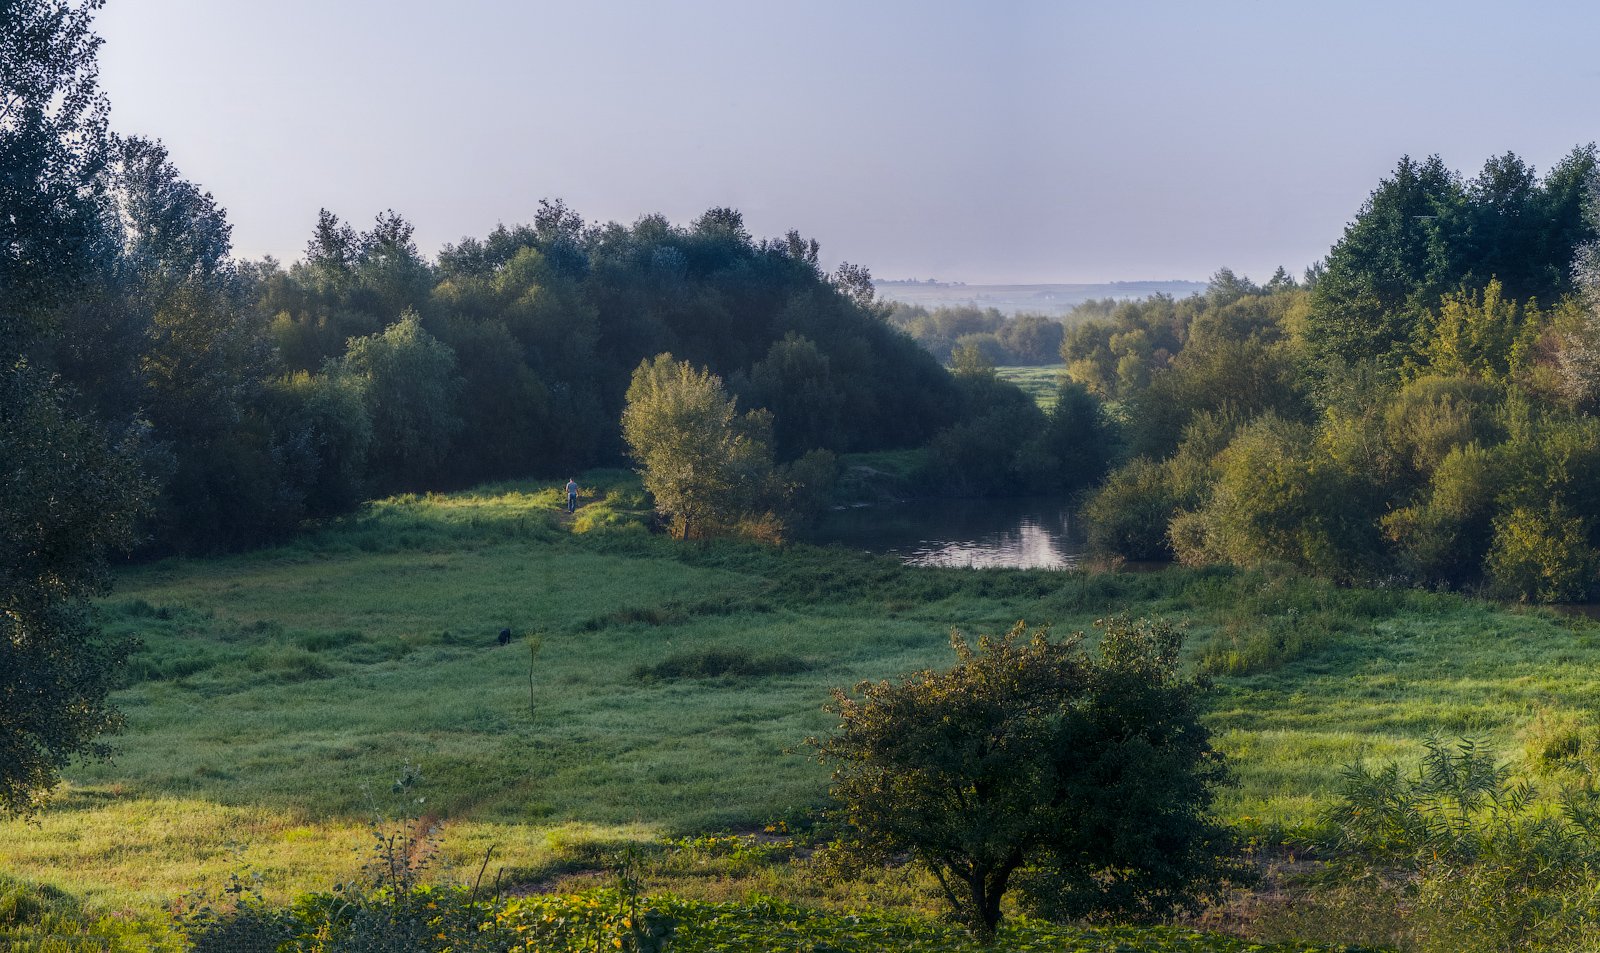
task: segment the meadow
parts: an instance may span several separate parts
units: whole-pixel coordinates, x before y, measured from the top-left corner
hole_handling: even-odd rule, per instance
[[[1047,413],[1055,406],[1057,389],[1064,375],[1066,365],[1061,364],[1034,366],[1016,366],[996,367],[996,373],[1000,379],[1015,384],[1027,394]]]
[[[625,473],[598,472],[580,478],[589,496],[575,519],[564,516],[556,490],[524,483],[383,501],[282,546],[219,559],[167,561],[124,569],[98,611],[106,629],[142,639],[116,700],[129,718],[114,761],[80,766],[39,819],[0,825],[0,870],[67,891],[96,912],[148,911],[248,870],[270,898],[331,886],[359,867],[374,818],[425,817],[441,826],[436,873],[469,881],[488,851],[504,883],[544,883],[598,868],[613,849],[780,824],[801,828],[826,799],[826,771],[807,756],[805,737],[829,730],[828,689],[950,664],[949,631],[998,632],[1020,618],[1070,633],[1114,612],[1186,619],[1192,663],[1216,678],[1209,721],[1239,778],[1218,809],[1259,844],[1313,836],[1345,764],[1414,758],[1429,735],[1482,737],[1516,760],[1596,704],[1600,642],[1591,621],[1419,591],[1345,589],[1285,572],[1177,569],[1138,574],[912,568],[862,553],[729,542],[678,544],[647,531],[643,494]],[[680,878],[675,889],[724,892]]]

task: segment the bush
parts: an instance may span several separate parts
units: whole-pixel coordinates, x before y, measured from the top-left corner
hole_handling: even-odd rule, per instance
[[[1023,448],[1023,472],[1028,475],[1031,489],[1037,492],[1075,492],[1098,483],[1105,475],[1117,450],[1115,428],[1100,402],[1083,384],[1063,380],[1056,389],[1056,399],[1041,433]]]
[[[788,654],[778,654],[758,657],[743,649],[704,649],[693,652],[676,654],[653,666],[638,666],[633,677],[644,680],[706,679],[729,677],[741,677],[745,678],[795,674],[808,670],[810,665],[798,657]]]
[[[1473,443],[1488,445],[1498,441],[1501,434],[1494,418],[1497,394],[1492,387],[1480,380],[1463,377],[1423,377],[1406,384],[1384,411],[1383,426],[1384,435],[1399,468],[1408,479],[1425,482],[1453,449]]]
[[[1461,585],[1479,578],[1492,538],[1492,522],[1497,497],[1505,483],[1504,469],[1495,454],[1472,443],[1452,449],[1433,472],[1428,495],[1423,502],[1391,512],[1381,520],[1386,535],[1398,550],[1399,569],[1409,578],[1422,582]]]
[[[492,918],[497,899],[479,895],[478,885],[428,885],[422,879],[437,846],[435,822],[421,818],[391,832],[373,826],[373,845],[361,880],[336,886],[332,892],[302,895],[288,908],[265,904],[257,890],[235,875],[218,903],[201,903],[185,920],[194,953],[436,953],[504,953],[516,936]],[[418,777],[410,770],[394,784],[397,791],[408,790]]]
[[[1192,906],[1198,894],[1223,882],[1233,869],[1217,856],[1227,837],[1206,816],[1214,788],[1228,777],[1197,714],[1201,684],[1178,676],[1179,633],[1165,622],[1108,620],[1096,655],[1083,651],[1081,634],[1054,643],[1042,629],[1029,636],[1022,622],[1002,637],[982,637],[975,648],[953,633],[958,665],[946,672],[921,671],[898,683],[862,683],[855,696],[836,690],[831,710],[841,718],[838,733],[812,742],[821,760],[834,766],[832,794],[852,835],[834,846],[840,856],[862,862],[905,856],[933,873],[954,916],[981,932],[992,932],[1001,917],[1001,901],[1013,885],[1020,887],[1027,909],[1052,920],[1112,915],[1149,919]]]
[[[1494,520],[1494,538],[1486,566],[1491,583],[1501,595],[1526,601],[1555,602],[1579,601],[1593,590],[1600,555],[1588,543],[1585,521],[1553,503],[1546,511],[1519,506]]]
[[[1415,775],[1405,777],[1393,763],[1374,772],[1358,767],[1347,770],[1341,800],[1328,817],[1336,833],[1335,843],[1353,864],[1397,865],[1413,873],[1404,890],[1416,949],[1444,953],[1593,950],[1600,941],[1600,927],[1592,916],[1600,897],[1600,818],[1591,797],[1563,793],[1556,812],[1540,802],[1535,788],[1498,763],[1492,751],[1466,740],[1453,744],[1431,740]]]
[[[1164,467],[1142,456],[1113,472],[1102,487],[1089,497],[1084,508],[1088,546],[1096,553],[1136,560],[1164,559],[1173,555],[1167,529],[1180,504],[1180,500],[1167,481]]]
[[[1375,515],[1369,511],[1370,494],[1360,481],[1319,457],[1309,429],[1268,415],[1247,425],[1215,459],[1217,481],[1199,516],[1181,521],[1184,552],[1247,567],[1279,562],[1344,581],[1369,576],[1381,558]]]

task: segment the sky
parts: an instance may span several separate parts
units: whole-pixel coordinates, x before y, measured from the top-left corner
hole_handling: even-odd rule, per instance
[[[686,224],[710,206],[735,206],[757,237],[795,230],[821,241],[823,261],[865,264],[878,279],[925,278],[986,284],[1205,278],[1224,265],[1262,281],[1280,264],[1297,273],[1322,256],[1400,156],[1437,154],[1470,177],[1490,156],[1514,151],[1543,172],[1577,145],[1600,138],[1600,5],[1586,2],[1253,2],[810,0],[806,2],[454,0],[110,0],[99,17],[101,77],[117,132],[162,139],[180,170],[229,209],[236,255],[298,260],[322,207],[361,228],[391,207],[412,221],[423,252],[532,218],[541,198],[561,198],[589,220],[630,222],[652,212]]]

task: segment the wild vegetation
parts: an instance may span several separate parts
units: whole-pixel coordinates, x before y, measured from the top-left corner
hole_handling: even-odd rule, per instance
[[[1304,902],[1231,925],[1257,939],[1347,940],[1428,949],[1582,949],[1594,943],[1600,740],[1591,724],[1596,643],[1591,622],[1474,601],[1447,588],[1538,603],[1591,597],[1600,584],[1600,194],[1593,145],[1540,176],[1513,154],[1468,181],[1435,159],[1400,161],[1330,252],[1299,281],[1280,270],[1265,286],[1219,270],[1203,296],[1087,303],[1072,325],[969,309],[892,308],[877,301],[866,269],[824,271],[809,239],[756,240],[735,209],[713,208],[688,225],[588,223],[559,200],[529,223],[466,239],[426,259],[410,224],[386,211],[365,232],[324,210],[300,262],[231,258],[230,225],[216,201],[177,171],[159,142],[113,136],[95,70],[97,0],[0,7],[0,936],[10,949],[974,949],[975,939],[934,920],[942,910],[1015,949],[1239,950],[1244,942],[1185,929],[1067,926],[1227,908],[1272,852],[1310,852],[1325,878],[1280,878]],[[1161,575],[915,569],[861,554],[774,544],[864,470],[901,493],[1068,495],[1087,490],[1095,545],[1112,558],[1176,557]],[[1066,377],[1041,401],[996,371],[1061,355]],[[565,515],[544,478],[632,458],[639,473],[587,470],[584,506]],[[949,666],[950,627],[981,633]],[[873,452],[837,484],[839,455]],[[103,735],[126,727],[114,764]]]
[[[842,722],[834,734],[813,742],[822,761],[833,766],[832,789],[848,831],[832,848],[857,863],[889,864],[904,854],[933,875],[955,918],[988,935],[996,929],[1007,893],[1015,887],[1030,910],[1055,920],[1136,918],[1147,921],[1199,906],[1199,897],[1227,882],[1233,850],[1226,833],[1207,816],[1216,788],[1226,783],[1227,771],[1197,715],[1203,685],[1179,673],[1180,633],[1168,622],[1106,621],[1096,653],[1088,655],[1074,638],[1055,642],[1043,628],[1029,635],[1022,621],[1001,637],[982,636],[975,646],[952,634],[958,664],[947,672],[924,671],[900,682],[862,683],[856,696],[836,689],[831,710]]]
[[[657,499],[684,535],[742,531],[773,539],[828,493],[833,451],[907,447],[938,440],[939,473],[959,475],[961,458],[1000,452],[995,491],[1064,482],[1054,472],[1063,432],[1031,405],[996,437],[974,421],[994,416],[990,397],[1008,390],[989,375],[967,387],[881,318],[867,270],[847,264],[824,275],[815,240],[754,240],[736,210],[713,208],[687,228],[647,215],[630,226],[590,224],[559,202],[545,202],[533,223],[462,241],[426,261],[402,216],[386,211],[363,233],[323,211],[300,263],[235,261],[225,212],[212,196],[182,177],[159,142],[111,133],[108,101],[99,91],[92,17],[102,0],[53,0],[0,7],[0,361],[0,443],[8,479],[0,511],[0,810],[25,810],[71,757],[99,753],[94,737],[118,723],[104,696],[132,640],[105,638],[86,621],[108,557],[231,551],[291,537],[307,519],[343,515],[376,494],[559,472],[623,459],[621,415],[633,369],[670,350],[724,380],[764,431],[748,445],[785,467],[710,487],[685,486],[678,500]],[[706,489],[729,509],[703,521],[680,504]]]
[[[495,848],[486,879],[584,889],[628,845],[642,852],[643,891],[730,904],[764,893],[834,916],[872,907],[935,919],[944,904],[932,879],[891,870],[851,882],[791,847],[826,808],[827,771],[809,759],[802,743],[833,724],[822,708],[832,688],[950,666],[948,628],[1001,635],[1022,617],[1063,637],[1123,609],[1188,624],[1185,663],[1216,678],[1202,718],[1238,780],[1218,793],[1215,814],[1248,844],[1299,844],[1326,839],[1323,814],[1338,803],[1344,766],[1366,757],[1412,762],[1434,731],[1486,737],[1516,762],[1576,779],[1592,746],[1582,731],[1599,644],[1587,622],[1419,592],[1350,590],[1293,574],[1208,567],[1139,575],[916,569],[862,554],[721,540],[684,545],[647,531],[651,503],[624,472],[583,474],[579,521],[561,517],[564,496],[549,484],[507,485],[448,495],[396,498],[281,547],[223,558],[170,560],[120,571],[117,593],[95,610],[106,633],[144,638],[114,699],[129,719],[115,762],[73,767],[69,784],[31,826],[0,827],[0,867],[80,897],[90,920],[128,909],[135,924],[185,893],[255,871],[270,905],[358,878],[374,818],[431,815],[439,829],[429,880],[473,883],[486,850]],[[729,843],[694,843],[705,831],[759,831],[768,825],[792,831]],[[522,639],[536,633],[544,643],[533,664],[534,713],[529,715],[530,654]],[[512,645],[495,644],[500,627],[513,629]],[[1263,936],[1315,936],[1302,927]]]
[[[1082,324],[1069,332],[1062,349],[1070,378],[1119,404],[1129,458],[1087,502],[1088,523],[1101,549],[1129,558],[1174,557],[1189,564],[1288,565],[1337,580],[1481,589],[1503,597],[1554,602],[1584,600],[1596,591],[1600,506],[1593,494],[1600,434],[1586,362],[1600,318],[1594,257],[1600,198],[1592,189],[1597,155],[1592,146],[1578,149],[1542,178],[1512,154],[1491,160],[1480,175],[1466,182],[1438,162],[1404,160],[1373,194],[1329,256],[1299,283],[1281,273],[1262,288],[1223,270],[1204,297],[1121,304],[1108,320]]]
[[[931,310],[921,306],[895,303],[886,312],[887,319],[910,336],[943,363],[950,363],[955,353],[965,349],[974,350],[996,366],[1040,365],[1056,361],[1064,335],[1063,320],[1036,314],[1006,315],[994,308],[981,309],[973,306],[937,307]]]

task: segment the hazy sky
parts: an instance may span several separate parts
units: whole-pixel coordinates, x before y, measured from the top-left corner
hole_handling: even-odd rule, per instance
[[[100,18],[102,76],[116,130],[164,139],[180,169],[229,208],[238,255],[298,258],[321,206],[362,227],[391,206],[414,222],[423,251],[532,217],[540,197],[562,197],[589,219],[630,221],[653,211],[685,223],[711,205],[735,205],[758,237],[796,229],[821,241],[825,260],[865,263],[878,278],[933,277],[977,283],[1204,278],[1223,264],[1262,280],[1281,262],[1297,272],[1322,254],[1400,155],[1436,153],[1470,175],[1492,154],[1515,151],[1544,171],[1576,144],[1600,138],[1600,4],[1475,2],[870,2],[590,2],[334,0],[111,0]]]

